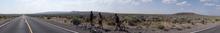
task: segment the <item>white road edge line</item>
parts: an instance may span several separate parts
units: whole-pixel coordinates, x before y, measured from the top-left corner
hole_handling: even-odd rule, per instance
[[[1,25],[0,24],[0,28],[10,23],[11,22],[7,22]],[[6,19],[6,21],[7,21],[7,20]],[[4,20],[4,22],[5,22],[5,21]]]
[[[46,23],[54,26],[58,28],[64,29],[64,30],[75,33],[79,33],[78,32],[67,29],[62,27],[56,26],[56,25],[45,22]]]
[[[1,25],[0,24],[0,28],[10,23],[9,21],[7,22],[6,23],[7,20],[3,22],[6,22]],[[8,20],[9,20],[9,19],[8,18]],[[13,20],[12,19],[12,21],[13,21]]]
[[[8,22],[5,23],[0,26],[0,28],[10,23]]]
[[[33,33],[32,28],[31,28],[29,23],[28,22],[26,18],[24,18],[25,22],[28,26],[30,33]],[[24,16],[23,15],[23,17],[24,17]]]
[[[189,33],[194,33],[202,31],[213,28],[217,26],[216,24],[215,26],[213,26],[203,29],[196,31],[191,32]]]

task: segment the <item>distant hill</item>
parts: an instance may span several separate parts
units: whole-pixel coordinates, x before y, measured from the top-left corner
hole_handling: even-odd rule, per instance
[[[48,12],[36,13],[34,14],[90,14],[90,11],[77,11],[65,12],[58,12],[54,11],[56,12]],[[99,13],[99,12],[93,11],[93,13]],[[102,13],[108,13],[106,12],[100,12]]]
[[[37,16],[42,15],[53,15],[51,16],[55,15],[54,16],[60,15],[58,16],[64,16],[77,15],[88,15],[86,16],[90,15],[90,11],[76,11],[66,12],[62,12],[58,11],[60,12],[45,12],[33,14],[30,15],[35,15],[35,16],[39,15]],[[116,14],[123,15],[137,15],[141,16],[148,15],[163,15],[167,16],[172,15],[192,15],[199,16],[199,14],[194,13],[190,12],[180,12],[182,13],[170,14],[141,14],[127,13],[118,13]],[[104,15],[112,15],[116,13],[106,12],[99,12],[93,11],[93,12],[96,16],[98,13],[102,13]],[[200,16],[201,16],[202,15],[200,15]]]
[[[55,11],[53,12],[45,12],[32,14],[25,14],[28,15],[32,15],[37,16],[46,15],[55,16],[59,15],[60,16],[64,16],[77,15],[89,15],[90,13],[90,11],[77,11],[65,12],[59,12]],[[103,12],[99,12],[93,11],[94,15],[95,14],[101,13],[106,15],[109,14],[107,15],[112,14],[114,13]]]
[[[174,14],[175,15],[201,15],[199,14],[198,14],[190,12],[182,12]]]
[[[70,13],[68,12],[62,12],[58,11],[54,11],[52,12],[47,12],[35,13],[36,14],[59,14]]]

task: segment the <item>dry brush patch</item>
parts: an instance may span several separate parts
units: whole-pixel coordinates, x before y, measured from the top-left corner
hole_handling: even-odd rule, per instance
[[[80,26],[94,24],[94,26],[104,28],[102,29],[106,29],[113,30],[118,28],[123,29],[149,29],[160,30],[165,31],[174,30],[178,30],[180,31],[185,29],[189,29],[200,24],[204,24],[205,25],[209,23],[213,23],[218,22],[220,21],[220,18],[219,17],[207,16],[199,16],[183,15],[170,15],[166,16],[162,15],[122,15],[120,14],[116,16],[116,14],[109,15],[95,14],[91,14],[93,15],[88,16],[90,15],[82,15],[66,16],[43,16],[39,18],[41,18],[48,19],[46,20],[51,20],[62,21],[61,23],[69,25],[75,25]]]

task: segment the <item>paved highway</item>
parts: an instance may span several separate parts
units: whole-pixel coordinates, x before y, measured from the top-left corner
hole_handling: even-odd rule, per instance
[[[220,33],[220,26],[218,26],[204,30],[196,32],[194,33]]]
[[[43,22],[41,20],[34,18],[26,16],[22,16],[20,17],[16,17],[18,18],[12,19],[12,20],[0,25],[0,33],[79,33],[77,32],[63,28],[49,23]]]

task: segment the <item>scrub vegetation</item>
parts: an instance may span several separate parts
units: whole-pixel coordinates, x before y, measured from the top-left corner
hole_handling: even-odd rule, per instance
[[[220,17],[214,16],[209,16],[201,15],[193,13],[184,13],[168,14],[125,14],[109,13],[93,12],[91,11],[90,13],[83,15],[71,15],[61,16],[57,15],[53,16],[49,15],[33,16],[35,17],[42,18],[47,20],[60,21],[57,23],[59,23],[72,26],[90,26],[90,28],[99,29],[106,31],[104,32],[113,31],[118,31],[129,32],[133,32],[129,30],[134,29],[147,30],[158,31],[165,31],[176,30],[180,31],[186,29],[190,29],[194,26],[203,25],[205,25],[209,23],[215,23],[220,21]]]

